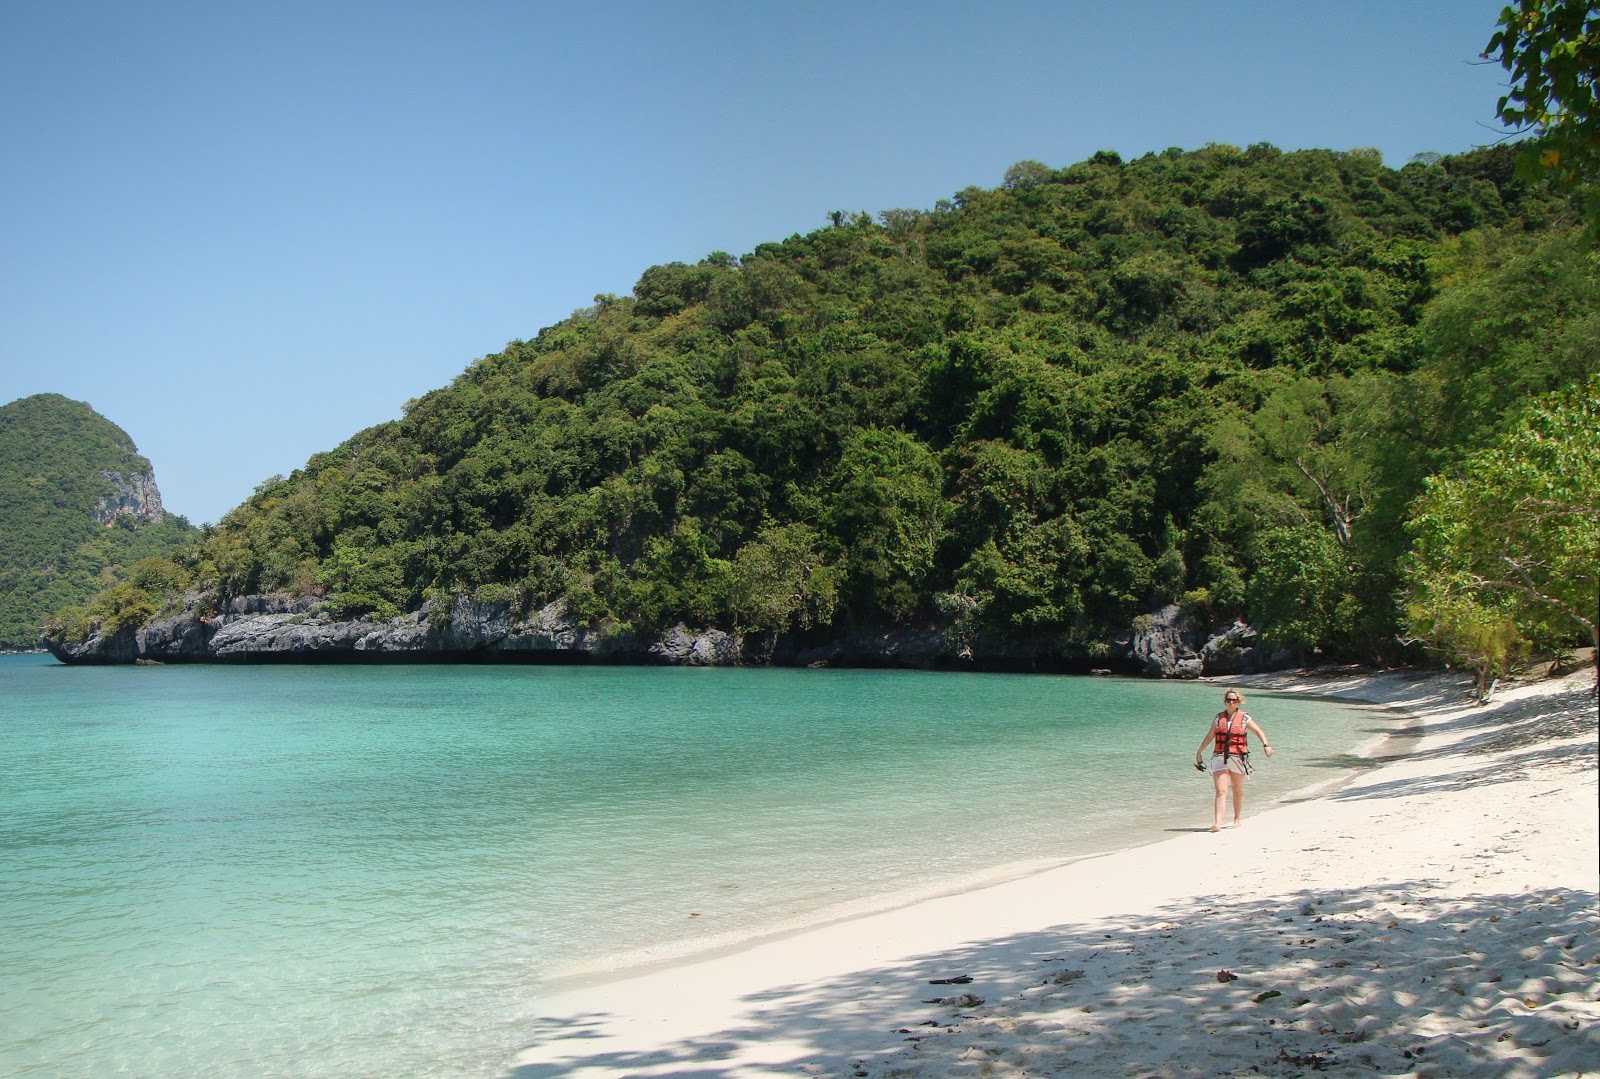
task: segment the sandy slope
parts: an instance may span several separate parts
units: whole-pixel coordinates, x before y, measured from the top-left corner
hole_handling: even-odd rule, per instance
[[[1460,678],[1264,676],[1241,682],[1392,704],[1418,716],[1420,739],[1406,756],[1384,760],[1331,796],[1247,815],[1243,829],[1191,834],[976,891],[938,899],[565,994],[553,1001],[511,1074],[519,1079],[559,1075],[1136,1076],[1302,1075],[1535,1076],[1600,1073],[1600,826],[1597,822],[1596,707],[1593,672],[1504,690],[1488,708],[1472,706]],[[938,987],[930,979],[970,975],[970,983]]]

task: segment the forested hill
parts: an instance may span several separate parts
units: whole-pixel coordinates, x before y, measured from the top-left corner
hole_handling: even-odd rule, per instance
[[[84,602],[108,582],[107,567],[170,552],[196,530],[163,510],[150,462],[139,455],[129,435],[87,405],[56,394],[41,394],[0,406],[0,649],[36,648],[46,615],[68,604]]]
[[[1535,395],[1579,382],[1596,369],[1600,282],[1566,201],[1513,179],[1509,147],[1386,167],[1374,151],[1287,153],[1262,145],[1165,152],[1126,162],[1106,151],[1066,169],[1020,162],[995,190],[967,189],[930,209],[831,214],[829,226],[736,256],[645,269],[631,296],[598,295],[595,305],[471,365],[450,385],[409,403],[403,419],[363,431],[288,477],[269,480],[161,573],[146,573],[95,609],[106,618],[133,604],[160,607],[185,587],[227,597],[268,592],[326,595],[333,610],[387,617],[456,594],[533,609],[557,600],[599,633],[650,633],[679,622],[730,629],[759,644],[868,626],[938,626],[954,641],[1022,639],[1055,656],[1097,657],[1140,616],[1175,601],[1207,621],[1246,616],[1273,641],[1360,658],[1396,652],[1407,510],[1426,478],[1491,443]]]

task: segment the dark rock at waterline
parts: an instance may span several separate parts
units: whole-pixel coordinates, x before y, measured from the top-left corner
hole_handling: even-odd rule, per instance
[[[43,636],[42,642],[50,652],[63,662],[71,664],[132,664],[140,657],[136,632],[130,628],[107,634],[96,633],[80,644],[64,644]]]
[[[714,630],[695,633],[679,625],[658,641],[641,640],[625,634],[600,635],[579,625],[558,603],[523,616],[506,605],[458,599],[445,608],[432,603],[398,618],[338,617],[321,599],[267,595],[239,596],[218,607],[209,595],[192,595],[179,613],[156,619],[140,630],[94,635],[81,644],[45,639],[51,653],[68,664],[127,663],[142,659],[165,662],[335,662],[489,659],[728,665],[739,662],[739,638]]]
[[[805,666],[861,666],[930,669],[943,665],[952,666],[960,662],[960,648],[953,647],[937,628],[897,627],[893,628],[853,627],[836,636],[817,641],[781,640],[773,650],[772,661],[782,665]]]
[[[446,605],[434,601],[397,618],[339,617],[323,599],[277,595],[244,595],[219,604],[207,593],[187,596],[182,610],[156,619],[141,629],[94,635],[79,644],[46,639],[48,650],[68,664],[123,664],[137,662],[362,662],[487,661],[727,666],[746,664],[1081,672],[1096,668],[1170,679],[1278,668],[1296,657],[1264,653],[1252,628],[1241,622],[1208,633],[1175,605],[1141,619],[1128,639],[1087,652],[1052,638],[1004,638],[982,632],[956,641],[937,624],[886,628],[857,627],[838,632],[750,639],[715,628],[693,629],[681,623],[655,638],[585,628],[559,601],[526,614],[507,604],[457,598]]]

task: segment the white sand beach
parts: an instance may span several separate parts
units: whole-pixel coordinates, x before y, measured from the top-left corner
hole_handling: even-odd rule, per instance
[[[1380,757],[1346,786],[1319,798],[1276,806],[1248,805],[1243,827],[1210,834],[1208,797],[1196,790],[1195,832],[1014,880],[564,992],[543,1004],[544,1019],[510,1073],[518,1079],[558,1076],[1237,1076],[1349,1075],[1538,1077],[1600,1074],[1600,823],[1593,668],[1562,678],[1504,686],[1488,707],[1471,703],[1468,678],[1453,675],[1259,676],[1229,683],[1389,704],[1416,716],[1415,743]]]

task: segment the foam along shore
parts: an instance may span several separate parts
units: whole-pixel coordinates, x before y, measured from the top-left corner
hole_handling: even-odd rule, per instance
[[[1074,863],[1026,878],[823,927],[550,998],[509,1074],[518,1079],[564,1076],[1284,1075],[1551,1076],[1600,1072],[1600,826],[1597,822],[1595,673],[1592,669],[1559,679],[1502,688],[1490,706],[1475,706],[1463,677],[1257,675],[1228,683],[1384,703],[1415,715],[1420,738],[1404,757],[1379,758],[1350,784],[1321,798],[1273,807],[1247,805],[1244,827],[1209,834],[1209,799],[1196,797],[1194,833]]]

